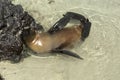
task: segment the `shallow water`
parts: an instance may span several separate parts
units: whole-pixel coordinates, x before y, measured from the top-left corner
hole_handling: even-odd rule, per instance
[[[46,30],[52,26],[56,21],[62,17],[62,14],[66,13],[68,11],[73,11],[84,15],[89,18],[92,23],[92,25],[90,35],[79,47],[79,45],[73,49],[71,49],[85,59],[84,60],[80,60],[72,58],[72,57],[60,55],[53,56],[43,57],[32,56],[17,64],[12,64],[8,62],[0,62],[0,72],[6,80],[119,80],[120,78],[120,69],[119,71],[120,65],[120,26],[119,28],[120,22],[119,23],[120,17],[118,13],[120,13],[120,1],[118,0],[111,1],[107,0],[72,0],[74,1],[66,0],[18,0],[14,0],[15,5],[16,4],[21,4],[24,8],[26,10],[35,18],[37,22],[42,24]],[[50,5],[49,1],[52,1]]]

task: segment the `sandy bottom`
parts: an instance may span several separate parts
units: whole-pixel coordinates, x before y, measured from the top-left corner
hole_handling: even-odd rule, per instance
[[[73,49],[71,49],[85,59],[84,60],[80,60],[67,56],[60,55],[43,57],[33,56],[27,58],[23,61],[17,64],[12,64],[6,61],[7,62],[0,62],[0,72],[6,80],[119,80],[120,78],[120,21],[120,17],[118,13],[120,8],[120,1],[118,0],[114,1],[104,0],[98,0],[100,1],[94,0],[72,0],[74,1],[66,0],[14,0],[14,3],[23,5],[24,9],[28,11],[36,20],[37,22],[42,24],[46,30],[52,26],[56,21],[62,17],[62,14],[66,13],[67,11],[71,11],[79,13],[84,15],[89,18],[92,23],[92,27],[91,30],[90,35],[82,45],[79,45]]]

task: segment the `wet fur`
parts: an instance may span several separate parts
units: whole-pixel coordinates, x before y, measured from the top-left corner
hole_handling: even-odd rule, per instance
[[[53,34],[49,34],[48,32],[38,33],[34,32],[36,33],[33,33],[24,39],[26,43],[27,46],[34,51],[38,53],[50,52],[52,50],[57,48],[62,49],[63,49],[69,46],[70,45],[71,45],[75,42],[79,40],[80,40],[81,37],[82,27],[77,25],[78,26],[74,26],[67,28],[65,28],[61,30],[56,32]],[[40,41],[43,45],[44,46],[40,46],[39,43]]]
[[[68,12],[60,19],[46,32],[39,33],[34,30],[32,30],[30,31],[28,36],[24,37],[25,44],[28,46],[26,47],[28,47],[35,52],[37,52],[39,54],[48,52],[57,53],[65,54],[71,56],[81,59],[84,59],[80,57],[80,56],[73,52],[66,50],[65,48],[73,44],[77,41],[81,39],[82,40],[84,41],[89,35],[90,30],[91,26],[91,22],[86,18],[82,15],[77,13],[72,12]],[[80,21],[81,25],[73,26],[68,28],[64,28],[70,21],[71,19],[75,19]]]

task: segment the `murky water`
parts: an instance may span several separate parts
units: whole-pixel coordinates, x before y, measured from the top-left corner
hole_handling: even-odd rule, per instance
[[[60,19],[62,16],[62,14],[66,13],[67,11],[71,11],[79,13],[84,15],[89,18],[92,23],[92,25],[90,35],[83,44],[79,45],[73,49],[72,50],[84,58],[84,60],[80,60],[72,58],[72,57],[60,55],[44,57],[31,56],[31,57],[24,59],[24,61],[17,64],[12,64],[8,62],[0,62],[0,72],[6,80],[119,80],[120,78],[120,69],[119,71],[120,65],[120,21],[119,23],[120,17],[118,13],[120,13],[119,7],[120,9],[120,1],[118,0],[113,1],[105,0],[72,0],[74,1],[66,0],[18,0],[14,0],[14,3],[23,5],[24,9],[28,11],[36,20],[37,22],[42,24],[46,30],[56,22],[56,20]]]

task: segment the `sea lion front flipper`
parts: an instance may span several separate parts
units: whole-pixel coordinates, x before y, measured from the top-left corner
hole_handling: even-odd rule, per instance
[[[59,49],[55,49],[50,52],[54,53],[63,54],[71,56],[76,58],[81,59],[83,60],[84,59],[77,54],[73,52],[67,50]]]

